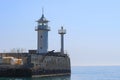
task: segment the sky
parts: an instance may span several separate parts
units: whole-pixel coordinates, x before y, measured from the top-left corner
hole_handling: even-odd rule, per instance
[[[120,0],[0,0],[0,52],[9,52],[9,51],[14,48],[18,48],[16,49],[22,48],[26,50],[32,49],[36,49],[37,47],[37,34],[35,30],[35,26],[37,26],[36,20],[37,20],[41,17],[42,13],[42,9],[44,6],[44,14],[46,18],[50,21],[49,26],[51,27],[51,31],[49,31],[49,50],[53,50],[58,51],[60,50],[60,36],[58,33],[58,29],[60,29],[62,25],[67,30],[67,34],[65,34],[65,50],[69,55],[71,59],[71,65],[74,66],[107,66],[120,65],[120,4]]]

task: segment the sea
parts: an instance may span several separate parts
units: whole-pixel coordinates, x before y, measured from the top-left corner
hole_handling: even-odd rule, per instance
[[[71,76],[63,76],[49,77],[42,77],[40,78],[41,77],[35,78],[3,78],[5,77],[1,78],[0,79],[1,80],[120,80],[120,66],[86,66],[78,67],[75,66],[71,68],[72,72],[71,71]]]

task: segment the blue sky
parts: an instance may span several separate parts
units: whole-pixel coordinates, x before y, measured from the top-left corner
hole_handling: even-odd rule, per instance
[[[65,36],[65,51],[66,49],[71,58],[72,66],[81,66],[112,65],[120,65],[120,12],[120,1],[118,0],[58,0],[6,0],[0,0],[0,52],[6,51],[6,52],[13,48],[25,48],[26,50],[31,49],[36,49],[37,38],[36,33],[34,29],[37,24],[38,23],[34,22],[40,18],[42,13],[41,11],[42,7],[44,7],[44,11],[45,17],[49,20],[50,20],[49,26],[51,27],[51,31],[49,33],[49,50],[53,50],[54,48],[57,52],[60,48],[60,35],[58,35],[58,28],[59,30],[62,25],[66,30],[67,28],[67,33]]]

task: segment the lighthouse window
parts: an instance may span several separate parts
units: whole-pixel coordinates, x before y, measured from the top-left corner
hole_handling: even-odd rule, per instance
[[[43,37],[41,34],[41,39]]]
[[[42,25],[42,23],[39,23],[39,25]]]
[[[47,25],[45,22],[44,25]]]

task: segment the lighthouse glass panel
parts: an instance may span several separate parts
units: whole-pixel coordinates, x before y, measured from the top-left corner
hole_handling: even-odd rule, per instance
[[[42,23],[38,23],[38,25],[42,25]]]

